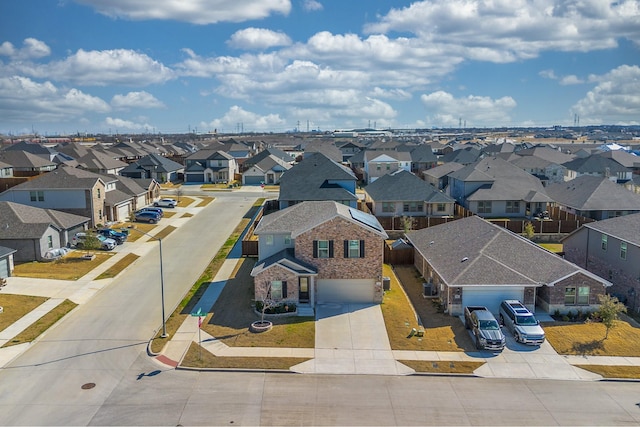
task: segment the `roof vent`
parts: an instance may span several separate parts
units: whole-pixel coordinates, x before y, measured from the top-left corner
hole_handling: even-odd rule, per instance
[[[462,258],[461,262],[466,262],[468,259],[468,257],[463,257],[465,258]]]
[[[429,245],[433,245],[434,243],[434,241],[430,241]]]

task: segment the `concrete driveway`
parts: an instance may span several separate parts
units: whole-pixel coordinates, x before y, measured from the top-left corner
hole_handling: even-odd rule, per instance
[[[302,373],[349,374],[402,375],[414,373],[412,369],[394,360],[387,334],[380,306],[376,304],[321,304],[316,307],[316,322],[315,359],[303,363],[293,367],[291,370]]]

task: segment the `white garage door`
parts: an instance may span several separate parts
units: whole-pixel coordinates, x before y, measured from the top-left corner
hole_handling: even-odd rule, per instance
[[[9,262],[8,258],[4,258],[6,259],[0,259],[0,278],[5,278],[9,277],[9,268],[8,266]]]
[[[124,221],[128,220],[128,218],[130,212],[128,203],[124,205],[120,205],[117,209],[118,213],[117,212],[118,217],[113,220]]]
[[[502,300],[511,299],[523,300],[524,291],[524,287],[481,287],[473,288],[467,287],[463,289],[463,307],[468,306],[486,306],[490,311],[496,315],[499,313],[499,306]]]
[[[374,300],[374,289],[375,281],[372,279],[352,279],[346,280],[322,279],[317,281],[316,285],[317,291],[317,300],[319,303],[328,302],[351,303],[372,303]]]

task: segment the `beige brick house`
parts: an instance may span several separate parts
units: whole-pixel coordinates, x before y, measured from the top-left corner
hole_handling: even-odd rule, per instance
[[[383,294],[382,280],[383,246],[387,235],[374,216],[332,201],[311,201],[300,203],[262,218],[255,231],[259,238],[259,260],[250,274],[254,277],[255,299],[260,301],[268,292],[273,300],[297,303],[299,307],[313,307],[318,303],[328,302],[351,303],[381,303]]]

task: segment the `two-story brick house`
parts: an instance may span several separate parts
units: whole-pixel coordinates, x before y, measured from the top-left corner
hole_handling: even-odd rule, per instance
[[[185,182],[210,183],[226,183],[235,179],[235,176],[238,172],[238,164],[236,159],[230,154],[220,150],[201,150],[192,154],[185,159]]]
[[[300,307],[313,307],[319,303],[329,302],[350,303],[381,303],[383,294],[382,273],[384,239],[388,237],[375,217],[342,204],[331,201],[307,201],[263,217],[254,232],[259,236],[259,260],[251,272],[254,279],[256,301],[262,299],[270,289],[271,299],[296,303]]]
[[[640,213],[587,223],[566,237],[562,241],[566,259],[594,273],[611,281],[613,285],[610,289],[610,293],[616,296],[622,301],[626,303],[629,310],[640,311]]]

